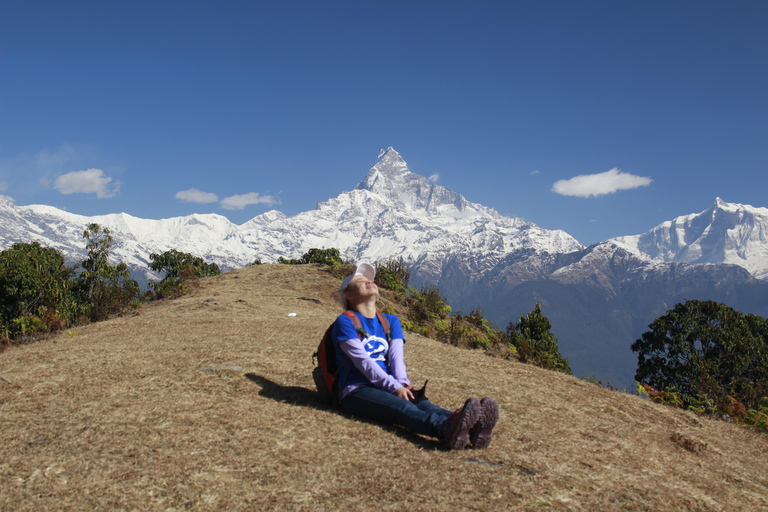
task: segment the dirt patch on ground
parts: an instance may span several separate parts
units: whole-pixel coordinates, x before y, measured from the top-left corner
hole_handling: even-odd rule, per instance
[[[334,298],[339,281],[315,266],[260,265],[203,280],[201,287],[181,299],[144,306],[134,315],[64,332],[47,340],[6,350],[0,357],[0,509],[5,511],[80,510],[541,510],[755,511],[768,509],[768,435],[664,407],[553,372],[449,346],[416,335],[408,336],[406,362],[414,384],[430,379],[428,396],[434,402],[452,410],[470,396],[494,396],[502,414],[489,450],[445,451],[433,440],[329,410],[316,401],[311,374],[311,356],[324,330],[341,311]]]

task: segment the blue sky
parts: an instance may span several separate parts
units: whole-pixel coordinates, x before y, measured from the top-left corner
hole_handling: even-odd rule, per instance
[[[292,216],[355,186],[374,163],[381,148],[395,147],[413,172],[432,177],[471,200],[550,229],[563,229],[585,244],[645,231],[675,216],[706,210],[719,196],[727,201],[768,207],[768,1],[657,1],[296,1],[70,2],[26,0],[0,3],[0,192],[20,204],[47,204],[83,215],[125,212],[139,217],[160,218],[199,213],[220,213],[238,224],[273,208]]]

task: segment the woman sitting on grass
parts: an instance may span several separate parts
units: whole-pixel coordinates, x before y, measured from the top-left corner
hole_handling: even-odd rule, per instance
[[[341,408],[351,414],[390,424],[396,424],[416,433],[442,440],[452,449],[462,449],[470,443],[476,449],[489,447],[492,437],[492,431],[499,417],[498,405],[489,396],[479,401],[475,398],[468,399],[462,407],[453,412],[441,408],[424,399],[417,403],[411,388],[403,358],[404,338],[399,319],[393,315],[385,315],[389,322],[391,343],[387,341],[386,331],[376,314],[376,302],[379,296],[378,286],[374,284],[375,270],[370,264],[360,263],[353,274],[344,280],[339,289],[339,301],[345,309],[353,312],[360,321],[364,335],[361,339],[351,319],[345,314],[339,316],[334,324],[331,337],[336,349],[337,367],[341,366],[347,357],[353,364],[344,366],[339,376]]]

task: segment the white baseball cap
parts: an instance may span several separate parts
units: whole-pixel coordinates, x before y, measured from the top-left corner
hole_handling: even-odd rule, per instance
[[[370,263],[359,263],[354,273],[347,277],[342,283],[339,288],[338,295],[339,303],[346,309],[348,308],[346,298],[344,297],[344,293],[353,278],[358,275],[363,275],[371,281],[374,281],[375,275],[375,269]]]

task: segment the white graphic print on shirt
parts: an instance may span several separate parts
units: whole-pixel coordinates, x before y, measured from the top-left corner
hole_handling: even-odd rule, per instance
[[[389,347],[386,339],[375,336],[370,336],[363,340],[363,345],[366,351],[369,355],[371,359],[381,364],[381,363],[386,364],[386,358]]]

